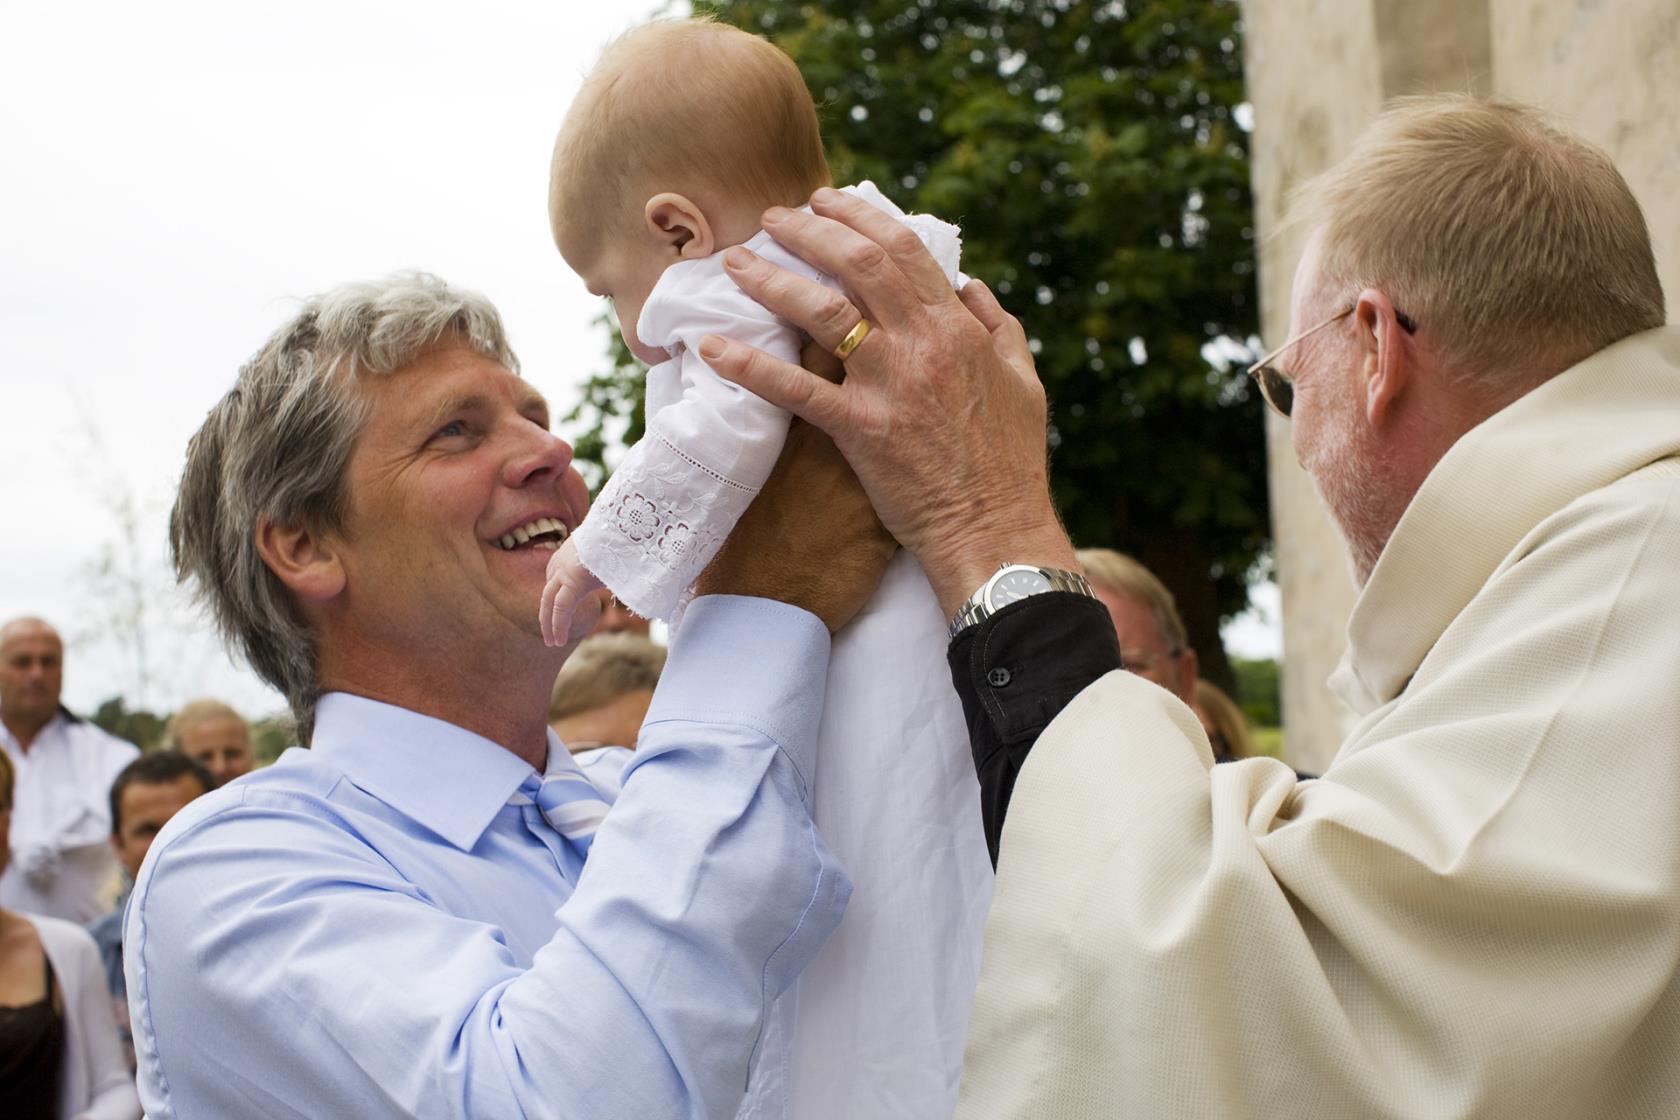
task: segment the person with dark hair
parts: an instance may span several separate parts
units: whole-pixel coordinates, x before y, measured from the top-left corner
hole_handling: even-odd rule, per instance
[[[8,1120],[135,1120],[142,1115],[134,1084],[122,1061],[117,1029],[100,983],[98,954],[87,933],[72,923],[55,918],[0,908],[0,1103]],[[9,833],[15,794],[14,770],[7,755],[0,751],[0,871],[10,863]]]
[[[0,747],[9,757],[17,786],[16,811],[12,826],[16,857],[0,876],[0,906],[84,923],[100,915],[116,868],[105,839],[109,828],[104,796],[114,775],[139,752],[136,747],[75,716],[60,703],[64,658],[63,643],[57,631],[44,620],[25,617],[0,625]]]
[[[154,838],[181,808],[218,785],[210,770],[195,759],[177,750],[163,750],[141,755],[119,773],[110,790],[111,846],[128,879],[112,910],[87,927],[99,950],[131,1073],[136,1069],[128,1011],[122,948],[122,923],[130,890]]]

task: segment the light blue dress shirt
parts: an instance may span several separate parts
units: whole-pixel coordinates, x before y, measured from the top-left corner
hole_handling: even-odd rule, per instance
[[[575,883],[563,877],[553,849],[561,841],[531,807],[508,804],[531,768],[507,750],[451,724],[344,693],[322,698],[311,750],[291,749],[275,765],[199,799],[174,817],[152,846],[128,909],[126,966],[143,1101],[152,1120],[213,1118],[562,1117],[586,1120],[732,1116],[769,1002],[796,977],[840,918],[851,887],[812,827],[807,780],[824,697],[829,635],[812,614],[764,600],[707,596],[689,608],[618,796]]]

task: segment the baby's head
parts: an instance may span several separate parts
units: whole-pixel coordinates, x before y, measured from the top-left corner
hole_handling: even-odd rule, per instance
[[[595,293],[611,297],[626,344],[645,362],[663,361],[664,355],[641,344],[634,333],[642,304],[666,267],[681,260],[702,258],[742,242],[758,232],[761,212],[772,205],[800,206],[829,179],[815,109],[796,65],[766,40],[708,20],[654,21],[625,34],[606,48],[568,112],[555,145],[550,184],[550,221],[561,255]]]

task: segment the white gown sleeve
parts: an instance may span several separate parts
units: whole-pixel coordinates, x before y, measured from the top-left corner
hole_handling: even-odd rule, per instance
[[[699,358],[697,347],[704,334],[717,333],[793,362],[799,360],[800,334],[743,293],[724,274],[716,257],[670,267],[646,302],[637,333],[651,345],[665,346],[676,356],[650,371],[648,385],[649,419],[645,436],[625,457],[573,538],[581,561],[628,607],[647,618],[671,618],[685,591],[714,556],[768,476],[784,446],[789,414],[719,376]]]
[[[794,363],[799,360],[802,334],[745,294],[723,271],[721,254],[668,267],[644,305],[635,331],[644,344],[665,348],[673,357],[650,370],[646,394],[648,423],[646,435],[626,456],[573,538],[580,560],[623,602],[643,617],[670,619],[682,603],[685,591],[714,556],[773,468],[785,440],[789,414],[720,377],[698,357],[699,341],[713,332]],[[917,233],[956,288],[968,279],[959,270],[960,230],[928,215],[907,215],[868,182],[842,189],[893,215]],[[759,233],[745,246],[783,269],[834,287],[836,282]]]

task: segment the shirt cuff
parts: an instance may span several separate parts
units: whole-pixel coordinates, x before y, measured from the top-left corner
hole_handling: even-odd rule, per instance
[[[954,686],[963,708],[981,795],[982,820],[992,861],[996,864],[1003,825],[1015,780],[1041,731],[1089,684],[1121,664],[1113,622],[1101,602],[1072,592],[1050,592],[1013,603],[979,624],[963,630],[952,640],[948,653]]]
[[[747,727],[768,737],[788,755],[807,790],[814,770],[815,742],[825,700],[831,634],[815,615],[795,606],[763,598],[708,594],[691,602],[675,635],[645,725],[674,720]]]
[[[1122,666],[1113,621],[1100,601],[1073,592],[1049,592],[1011,604],[977,625],[957,634],[948,652],[954,682],[972,727],[980,725],[1002,744],[1036,737],[1077,694],[1098,678]]]

